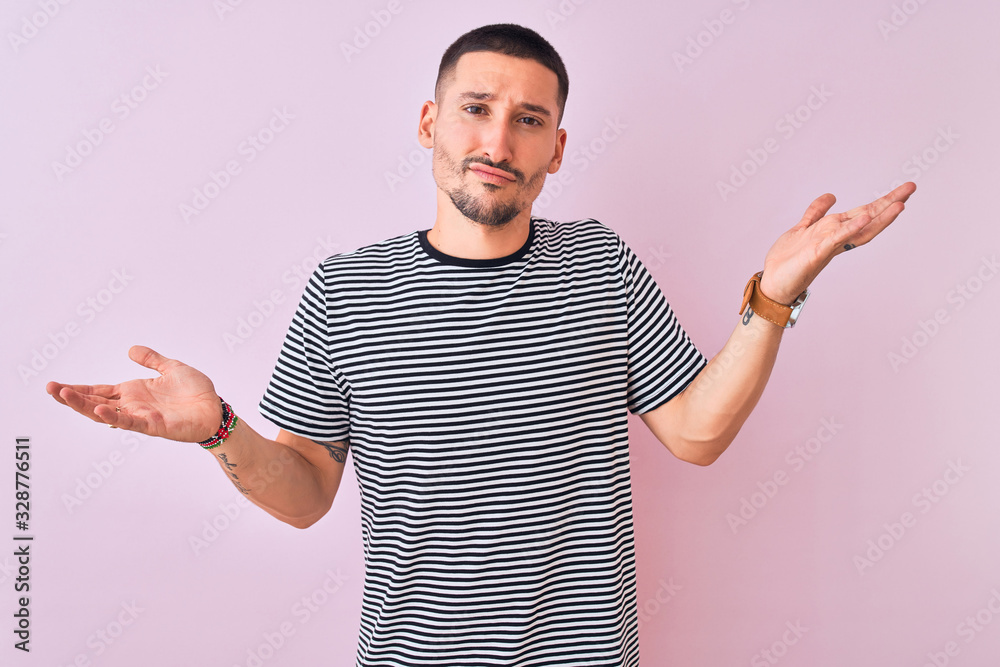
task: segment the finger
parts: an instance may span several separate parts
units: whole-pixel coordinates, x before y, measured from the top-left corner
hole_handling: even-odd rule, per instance
[[[872,218],[868,225],[863,230],[863,237],[866,242],[880,233],[893,222],[904,209],[905,205],[901,202],[895,202]]]
[[[828,237],[829,249],[834,254],[848,250],[864,242],[859,236],[872,219],[865,212],[842,223],[836,231]]]
[[[906,182],[888,194],[891,196],[897,201],[905,202],[916,191],[917,187],[914,182]]]
[[[803,229],[808,227],[825,216],[828,211],[836,203],[836,198],[832,193],[827,193],[817,198],[810,204],[799,223],[794,227],[797,229]]]
[[[866,212],[874,218],[880,214],[893,204],[897,202],[906,202],[911,195],[916,191],[916,185],[912,182],[907,182],[878,199],[867,204],[853,208],[845,213],[847,217],[852,218],[862,212]]]
[[[97,423],[105,424],[122,429],[142,431],[145,423],[142,419],[136,418],[121,408],[117,399],[107,401],[100,397],[95,398],[78,392],[72,387],[64,385],[59,394],[63,402],[77,412]]]
[[[48,391],[51,387],[57,392],[63,388],[68,388],[80,394],[106,399],[116,399],[118,396],[118,385],[71,385],[54,382],[50,382],[47,386]]]
[[[68,385],[52,381],[46,385],[46,391],[56,400],[64,405],[68,405],[60,392],[65,388],[77,393],[90,398],[97,402],[105,402],[116,399],[118,396],[116,386],[110,385]]]
[[[875,217],[871,217],[865,213],[861,214],[844,225],[843,239],[838,239],[844,246],[841,250],[846,251],[867,243],[879,234],[893,222],[904,209],[905,205],[897,200]]]
[[[872,218],[871,227],[877,230],[872,236],[877,235],[896,219],[900,213],[904,210],[905,204],[901,201],[897,201],[892,203],[878,214]]]
[[[168,369],[178,363],[177,361],[163,356],[150,348],[136,344],[129,349],[129,357],[138,364],[156,371],[162,376]]]
[[[63,387],[68,386],[53,381],[51,381],[46,384],[45,391],[49,394],[58,402],[66,406],[65,400],[59,395],[59,393]]]
[[[94,398],[90,395],[81,393],[77,391],[72,387],[63,385],[58,394],[60,402],[77,412],[94,421],[101,423],[107,423],[97,416],[97,409],[100,405],[106,408],[110,411],[114,411],[114,407],[109,407],[110,400],[100,397]]]

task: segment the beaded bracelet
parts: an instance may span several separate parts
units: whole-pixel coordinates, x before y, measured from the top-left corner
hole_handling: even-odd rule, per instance
[[[223,413],[221,424],[215,435],[208,439],[197,444],[205,449],[212,449],[222,444],[232,433],[238,421],[238,418],[226,402],[220,398]]]

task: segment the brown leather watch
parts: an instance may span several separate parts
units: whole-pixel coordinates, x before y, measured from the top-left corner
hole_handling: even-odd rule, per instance
[[[803,291],[790,306],[775,302],[762,293],[760,289],[760,283],[763,272],[762,270],[751,277],[746,286],[744,292],[743,301],[739,313],[743,314],[749,304],[752,311],[764,319],[778,326],[785,328],[794,327],[802,307],[810,295],[808,290]],[[744,319],[744,323],[749,322],[749,312]]]

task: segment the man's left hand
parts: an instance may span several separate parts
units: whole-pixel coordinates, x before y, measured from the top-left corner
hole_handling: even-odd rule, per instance
[[[833,257],[868,242],[884,230],[904,209],[904,203],[916,189],[915,183],[907,182],[877,200],[842,213],[826,214],[836,201],[834,194],[824,194],[812,202],[799,223],[779,237],[765,257],[761,288],[761,292],[774,301],[790,305],[808,286]]]

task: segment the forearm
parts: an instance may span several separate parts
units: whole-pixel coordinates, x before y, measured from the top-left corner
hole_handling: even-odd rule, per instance
[[[770,376],[784,329],[755,315],[740,320],[724,347],[707,365],[680,397],[678,434],[684,448],[688,449],[696,462],[710,463],[720,456],[733,440],[756,405]]]
[[[213,455],[236,488],[251,501],[278,519],[297,527],[304,527],[311,524],[329,509],[330,501],[313,464],[292,448],[276,441],[268,439],[255,432],[244,420],[238,420],[232,433],[222,444],[207,451]]]
[[[682,460],[705,465],[714,461],[730,444],[757,403],[769,378],[784,329],[753,313],[741,321],[723,349],[682,393],[663,405],[641,415],[660,441]],[[909,181],[877,200],[843,213],[827,215],[836,200],[832,194],[821,195],[810,204],[800,222],[787,231],[772,245],[764,259],[764,268],[757,287],[748,283],[744,295],[752,309],[763,307],[761,313],[771,311],[774,321],[786,322],[792,313],[785,313],[785,307],[802,306],[799,298],[825,266],[837,255],[867,243],[889,225],[903,211],[904,203],[917,187]]]

